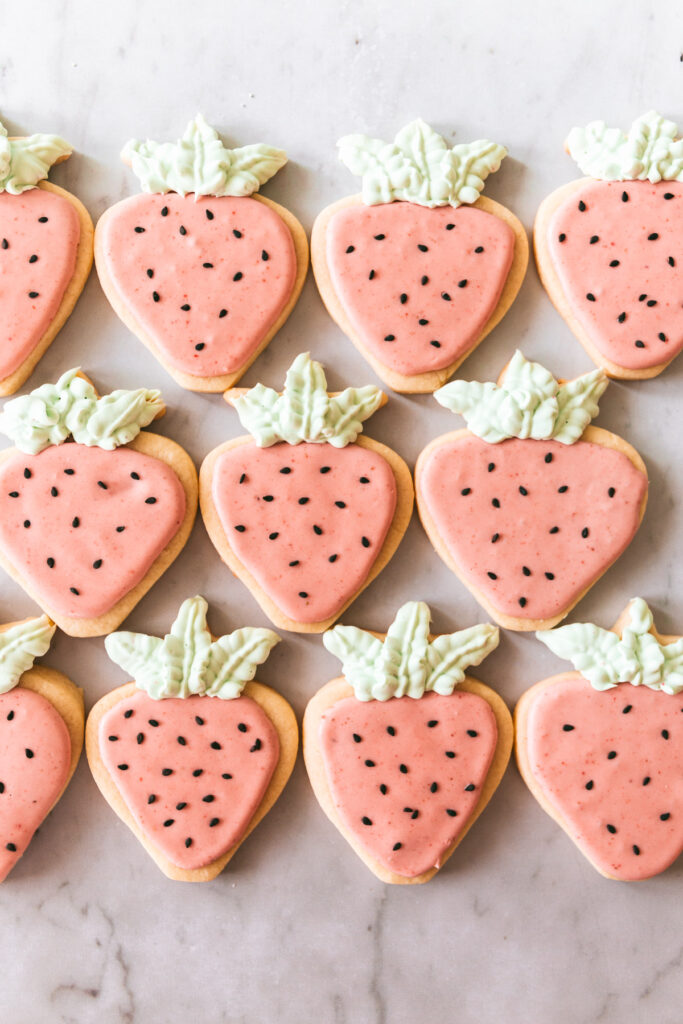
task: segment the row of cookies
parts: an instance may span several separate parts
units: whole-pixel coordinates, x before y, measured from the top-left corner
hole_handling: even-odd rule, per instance
[[[315,278],[328,311],[387,385],[399,392],[432,392],[444,383],[505,314],[520,288],[529,259],[525,228],[508,209],[481,195],[485,180],[507,154],[504,147],[486,140],[452,146],[420,119],[404,127],[390,144],[358,134],[340,139],[339,156],[362,181],[362,195],[348,197],[323,210],[313,226],[311,254]],[[184,388],[218,393],[232,387],[289,317],[308,273],[308,244],[304,228],[288,210],[256,193],[287,161],[283,151],[259,144],[228,150],[199,114],[176,144],[130,141],[121,154],[140,180],[142,193],[119,202],[102,215],[93,239],[99,280],[117,314]],[[550,297],[592,359],[612,377],[650,378],[663,370],[683,346],[680,317],[682,145],[676,125],[652,111],[635,121],[627,135],[598,121],[570,132],[566,146],[586,176],[555,191],[539,208],[534,235],[538,269]],[[72,150],[61,137],[45,134],[10,140],[0,124],[0,266],[3,276],[6,341],[0,361],[0,395],[10,395],[24,383],[72,310],[90,272],[94,226],[78,199],[45,180],[51,165],[67,158]]]
[[[631,601],[613,630],[578,623],[536,635],[577,669],[539,682],[521,696],[513,719],[498,693],[465,673],[498,646],[498,628],[485,623],[434,638],[429,632],[429,606],[413,601],[400,608],[386,635],[339,625],[323,635],[324,645],[343,662],[343,674],[322,687],[309,702],[303,720],[303,752],[311,784],[324,812],[381,881],[400,884],[428,882],[447,860],[488,803],[506,771],[516,730],[517,763],[530,791],[604,876],[621,880],[642,880],[666,870],[683,846],[678,814],[682,813],[680,715],[683,710],[683,638],[659,636],[644,600]],[[169,633],[163,638],[125,632],[111,633],[104,642],[108,655],[134,678],[97,701],[89,715],[85,733],[88,762],[101,793],[170,879],[203,882],[215,878],[281,794],[293,769],[299,745],[297,720],[285,698],[253,677],[280,637],[268,629],[245,627],[215,639],[206,627],[207,602],[197,597],[184,601]],[[4,879],[26,850],[37,827],[61,797],[78,763],[84,739],[83,692],[61,673],[32,663],[47,651],[55,628],[45,616],[3,627],[0,633],[0,880]]]
[[[199,498],[206,530],[222,559],[252,593],[275,626],[301,633],[328,629],[392,558],[411,520],[415,492],[421,521],[438,554],[496,622],[511,629],[528,631],[556,626],[624,550],[640,526],[647,500],[649,478],[640,456],[624,439],[590,424],[608,380],[599,368],[564,384],[517,351],[496,384],[455,380],[435,392],[437,401],[465,418],[467,428],[436,437],[418,457],[414,478],[397,452],[363,435],[364,422],[387,398],[373,385],[329,394],[322,365],[302,352],[288,370],[282,393],[263,385],[225,392],[249,434],[222,443],[205,457],[198,477],[188,453],[170,439],[142,430],[165,410],[158,390],[118,390],[104,396],[76,369],[24,396],[8,399],[0,416],[0,430],[15,442],[0,455],[0,564],[66,633],[73,636],[101,636],[116,628],[179,554],[191,531]]]

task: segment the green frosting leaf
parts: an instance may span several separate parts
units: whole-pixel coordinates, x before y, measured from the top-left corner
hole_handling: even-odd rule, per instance
[[[154,699],[185,698],[194,694],[229,699],[239,698],[246,683],[254,678],[257,666],[263,663],[280,639],[273,631],[261,628],[244,627],[213,641],[206,624],[207,602],[198,596],[183,602],[170,632],[163,639],[143,634],[122,631],[110,634],[104,642],[109,657],[132,675],[138,688],[143,689]]]
[[[429,641],[430,609],[424,602],[409,602],[400,608],[383,642],[368,632],[355,627],[337,626],[323,634],[323,643],[328,650],[342,661],[344,677],[352,687],[358,701],[384,700],[406,696],[416,699],[431,691],[447,696],[451,694],[457,684],[463,681],[467,667],[479,664],[499,644],[499,629],[489,624],[482,624]]]
[[[58,135],[38,134],[10,140],[6,128],[0,122],[0,192],[6,191],[14,195],[18,195],[37,186],[38,182],[46,178],[50,168],[58,158],[71,155],[72,150],[68,143]]]
[[[595,121],[582,128],[572,128],[567,139],[567,148],[583,173],[597,179],[618,181],[633,180],[648,180],[654,183],[664,180],[683,181],[683,140],[679,137],[679,129],[675,123],[664,118],[655,111],[650,111],[633,122],[627,134],[618,129],[608,127],[604,121]]]
[[[346,389],[336,396],[328,394],[326,378],[321,364],[311,359],[309,353],[301,353],[295,359],[286,375],[285,386],[282,394],[259,384],[234,401],[241,423],[251,433],[259,447],[267,447],[281,441],[294,445],[304,442],[313,443],[327,443],[339,449],[355,441],[362,428],[362,424],[380,405],[383,395],[380,389],[373,386]]]
[[[596,369],[561,386],[550,372],[537,363],[528,361],[516,350],[503,375],[501,384],[456,380],[435,391],[434,396],[441,405],[463,416],[470,431],[492,445],[511,437],[553,440],[569,445],[578,440],[591,420],[599,412],[598,401],[609,383],[603,369]]]
[[[624,628],[621,638],[615,633],[592,624],[571,624],[553,630],[536,632],[536,636],[558,656],[572,662],[575,668],[598,690],[610,689],[622,682],[641,685],[673,695],[683,691],[683,639],[663,645],[650,633],[653,623],[653,617],[644,599],[636,598],[631,603],[629,624]]]
[[[35,658],[47,653],[56,628],[46,615],[15,624],[0,633],[0,693],[6,693],[18,684],[23,674],[33,666]]]
[[[188,125],[183,137],[175,143],[159,143],[149,140],[145,142],[130,140],[122,150],[122,158],[131,165],[145,192],[158,193],[176,192],[183,196],[192,192],[197,196],[248,196],[253,194],[287,162],[286,154],[281,150],[262,144],[255,144],[231,150],[224,147],[216,131],[199,114]]]
[[[392,144],[360,134],[345,135],[338,143],[339,157],[352,173],[361,177],[363,201],[368,205],[404,200],[428,207],[450,205],[455,208],[463,203],[474,203],[483,189],[486,176],[498,170],[507,152],[505,148],[486,139],[449,148],[445,140],[420,118],[399,130]]]
[[[37,454],[51,445],[61,444],[71,435],[77,443],[112,450],[133,440],[144,426],[148,425],[164,407],[159,390],[138,389],[133,391],[117,390],[98,399],[94,387],[79,375],[79,368],[74,368],[63,374],[55,384],[44,384],[27,395],[7,401],[0,416],[0,431],[6,434],[22,452]]]

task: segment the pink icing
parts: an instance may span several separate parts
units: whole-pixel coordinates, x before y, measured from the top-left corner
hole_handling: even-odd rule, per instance
[[[216,461],[212,487],[213,500],[232,550],[285,615],[300,623],[319,622],[335,614],[362,585],[381,550],[396,509],[397,491],[393,470],[381,455],[353,443],[340,450],[325,444],[303,443],[294,447],[283,442],[262,450],[250,443],[226,450]]]
[[[440,865],[443,854],[462,832],[477,804],[494,754],[498,735],[495,717],[488,703],[478,695],[456,690],[450,697],[429,693],[417,700],[406,697],[380,701],[361,702],[352,697],[340,701],[322,715],[318,734],[328,783],[338,815],[362,846],[386,869],[406,877],[414,877]]]
[[[200,868],[217,859],[241,840],[263,797],[279,759],[279,737],[271,721],[255,701],[244,696],[231,700],[200,696],[154,700],[141,691],[115,704],[102,718],[99,731],[100,752],[105,765],[139,827],[174,865],[189,870]]]
[[[548,243],[551,260],[576,318],[600,353],[618,365],[633,370],[645,369],[673,358],[683,347],[683,183],[615,182],[592,181],[575,192],[555,211],[548,228]]]
[[[596,691],[584,678],[568,675],[540,691],[529,707],[527,750],[531,771],[537,784],[568,826],[569,833],[601,870],[621,880],[642,880],[664,871],[683,850],[683,694],[673,696],[624,683],[606,691]]]
[[[621,452],[581,440],[570,446],[553,441],[509,439],[493,446],[468,433],[436,446],[423,464],[419,480],[419,495],[436,526],[439,537],[465,577],[501,613],[519,618],[546,619],[562,612],[622,553],[638,529],[641,504],[647,490],[647,479]]]
[[[110,452],[69,442],[48,448],[36,456],[16,453],[0,465],[0,550],[51,610],[60,615],[94,619],[108,611],[143,578],[162,550],[168,545],[183,521],[186,502],[183,487],[171,468],[159,460],[124,447]]]
[[[356,205],[342,209],[330,219],[327,234],[327,260],[334,289],[355,331],[372,355],[391,370],[410,375],[443,368],[462,356],[475,342],[496,307],[513,261],[514,232],[498,217],[467,206],[428,209],[405,201],[373,206]]]
[[[281,314],[292,293],[296,275],[296,255],[291,233],[282,219],[269,206],[252,198],[165,195],[136,195],[115,205],[102,227],[105,267],[122,299],[168,363],[180,371],[197,376],[211,376],[235,372],[248,360]]]
[[[36,830],[57,800],[67,781],[71,757],[71,744],[68,730],[62,718],[50,702],[36,692],[18,686],[0,696],[0,882],[4,879],[27,848]]]
[[[74,274],[80,233],[79,217],[74,206],[61,195],[35,187],[17,196],[0,191],[0,307],[2,311],[2,344],[0,348],[0,380],[10,375],[27,359],[55,317],[67,287]]]

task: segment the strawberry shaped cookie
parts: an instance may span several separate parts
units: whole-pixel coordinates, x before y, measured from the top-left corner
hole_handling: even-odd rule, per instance
[[[421,521],[438,554],[497,622],[509,629],[525,631],[552,627],[563,618],[627,547],[643,518],[649,483],[640,455],[618,435],[588,425],[598,411],[598,401],[608,383],[603,371],[598,369],[562,385],[539,363],[529,362],[517,351],[496,384],[456,380],[435,393],[440,404],[464,416],[469,428],[438,437],[419,455],[415,473],[417,503]]]
[[[654,628],[652,615],[643,599],[633,599],[610,632],[591,624],[573,624],[536,635],[557,655],[572,662],[577,671],[554,676],[531,687],[521,698],[515,710],[517,760],[524,780],[544,810],[556,820],[596,868],[607,877],[625,881],[646,879],[667,869],[683,848],[683,637],[660,636]]]
[[[0,417],[0,428],[17,446],[0,452],[0,564],[70,636],[102,636],[120,623],[180,553],[191,531],[197,507],[197,477],[189,456],[179,445],[164,437],[139,431],[165,410],[158,390],[117,390],[99,399],[92,384],[75,369],[65,372],[55,384],[45,384],[29,394],[7,402]]]
[[[99,219],[95,237],[95,258],[100,282],[115,311],[182,387],[195,391],[220,392],[233,385],[257,357],[288,318],[300,294],[308,267],[308,245],[303,227],[289,211],[255,192],[286,163],[286,153],[260,143],[228,151],[215,133],[198,114],[177,144],[130,141],[121,154],[141,181],[143,194],[118,202]]]
[[[410,601],[400,609],[386,636],[340,625],[323,636],[324,645],[343,662],[343,676],[326,684],[309,702],[304,717],[304,757],[311,783],[322,808],[359,856],[382,881],[401,884],[428,882],[448,859],[493,795],[505,771],[512,748],[512,719],[503,701],[492,689],[465,675],[465,668],[479,664],[498,644],[498,628],[484,624],[430,640],[428,605]]]
[[[627,379],[650,378],[660,373],[683,348],[683,145],[677,126],[652,111],[635,121],[626,135],[600,121],[570,132],[566,146],[586,177],[569,183],[551,194],[539,207],[534,230],[534,243],[539,273],[547,293],[593,361],[613,377]]]
[[[47,653],[55,628],[46,615],[0,627],[0,881],[4,880],[28,847],[36,830],[61,797],[70,781],[79,760],[83,742],[84,714],[82,691],[60,672],[44,667],[33,667],[34,659]]]
[[[350,170],[362,178],[362,195],[345,198],[324,209],[315,222],[312,237],[312,262],[318,288],[330,314],[374,368],[379,377],[395,391],[411,393],[430,392],[441,386],[503,317],[519,290],[528,263],[528,243],[524,227],[507,208],[480,196],[486,176],[499,168],[507,150],[485,139],[449,148],[445,140],[420,119],[404,127],[390,144],[361,135],[348,135],[339,141],[340,157]]]
[[[228,392],[225,398],[235,406],[242,423],[252,434],[226,442],[208,454],[200,470],[200,502],[205,525],[223,560],[247,586],[275,626],[299,632],[320,632],[328,628],[391,559],[409,523],[413,504],[413,489],[409,468],[394,451],[375,441],[359,436],[363,423],[386,399],[377,387],[349,388],[338,394],[328,394],[322,366],[302,352],[290,367],[282,395],[260,384],[246,392]]]
[[[14,393],[30,375],[70,315],[89,275],[93,256],[93,225],[87,210],[75,196],[45,180],[52,164],[68,159],[72,151],[70,145],[58,136],[42,134],[21,138],[8,138],[6,129],[0,122],[0,306],[2,313],[0,356],[0,397]]]
[[[246,627],[213,641],[206,625],[207,603],[199,596],[184,602],[170,632],[164,639],[125,632],[111,634],[104,642],[109,656],[136,680],[110,692],[95,705],[87,721],[86,750],[93,776],[105,798],[169,878],[186,881],[208,881],[219,874],[247,836],[278,799],[293,769],[298,745],[296,716],[284,698],[267,686],[252,681],[258,664],[263,663],[279,638],[271,630]]]

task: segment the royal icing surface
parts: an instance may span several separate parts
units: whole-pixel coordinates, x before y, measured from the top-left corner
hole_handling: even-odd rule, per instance
[[[421,497],[447,550],[466,578],[501,613],[519,618],[540,619],[555,616],[573,602],[623,551],[637,530],[642,502],[647,490],[647,480],[621,452],[581,440],[568,447],[555,441],[508,439],[493,447],[468,433],[435,447],[423,464],[419,486]]]
[[[652,184],[648,181],[594,182],[582,186],[559,206],[550,221],[547,239],[550,257],[575,317],[600,353],[618,365],[631,370],[646,369],[671,359],[683,348],[683,183],[668,181]]]
[[[625,683],[607,691],[597,691],[584,679],[569,674],[541,690],[530,705],[527,721],[527,743],[530,770],[546,798],[560,814],[573,837],[601,870],[621,880],[635,880],[649,877],[666,869],[683,849],[683,695],[672,696]]]
[[[71,744],[68,730],[61,716],[47,700],[37,693],[20,686],[0,695],[0,882],[4,879],[28,846],[36,830],[58,798],[68,778],[71,755]]]
[[[32,188],[17,195],[0,191],[0,306],[2,310],[2,344],[0,348],[0,380],[10,375],[27,359],[55,317],[67,287],[74,274],[80,231],[79,218],[74,206],[62,196],[40,188]]]
[[[139,827],[174,865],[191,871],[211,863],[241,840],[265,793],[279,758],[279,739],[273,724],[256,702],[245,696],[229,700],[200,696],[154,700],[141,691],[115,704],[102,718],[99,731],[100,752],[105,765]]]
[[[429,692],[417,700],[396,697],[383,702],[361,702],[352,697],[338,702],[321,716],[319,738],[329,788],[339,817],[366,851],[386,869],[408,878],[440,866],[444,853],[464,829],[479,800],[498,740],[494,713],[484,698],[458,690],[448,697]]]
[[[283,220],[266,204],[250,198],[166,195],[136,195],[118,204],[109,213],[102,228],[105,268],[125,305],[171,366],[193,376],[211,376],[235,372],[248,360],[279,317],[291,295],[296,278],[296,255],[292,236]]]
[[[514,257],[514,232],[501,218],[471,207],[429,209],[412,203],[388,203],[376,206],[351,206],[338,211],[330,220],[327,232],[327,261],[334,289],[353,327],[363,343],[376,359],[395,372],[410,375],[443,368],[456,360],[474,344],[498,303]]]
[[[381,550],[395,512],[398,489],[392,469],[381,455],[353,443],[337,450],[323,444],[277,444],[262,450],[249,443],[226,450],[216,461],[211,494],[229,544],[241,562],[285,615],[300,623],[317,622],[336,614],[351,596],[361,587]]]
[[[182,484],[170,467],[156,459],[124,447],[109,452],[72,443],[50,447],[35,456],[16,453],[0,464],[0,550],[49,608],[59,615],[94,619],[110,609],[141,580],[180,527],[184,517],[186,501]]]

